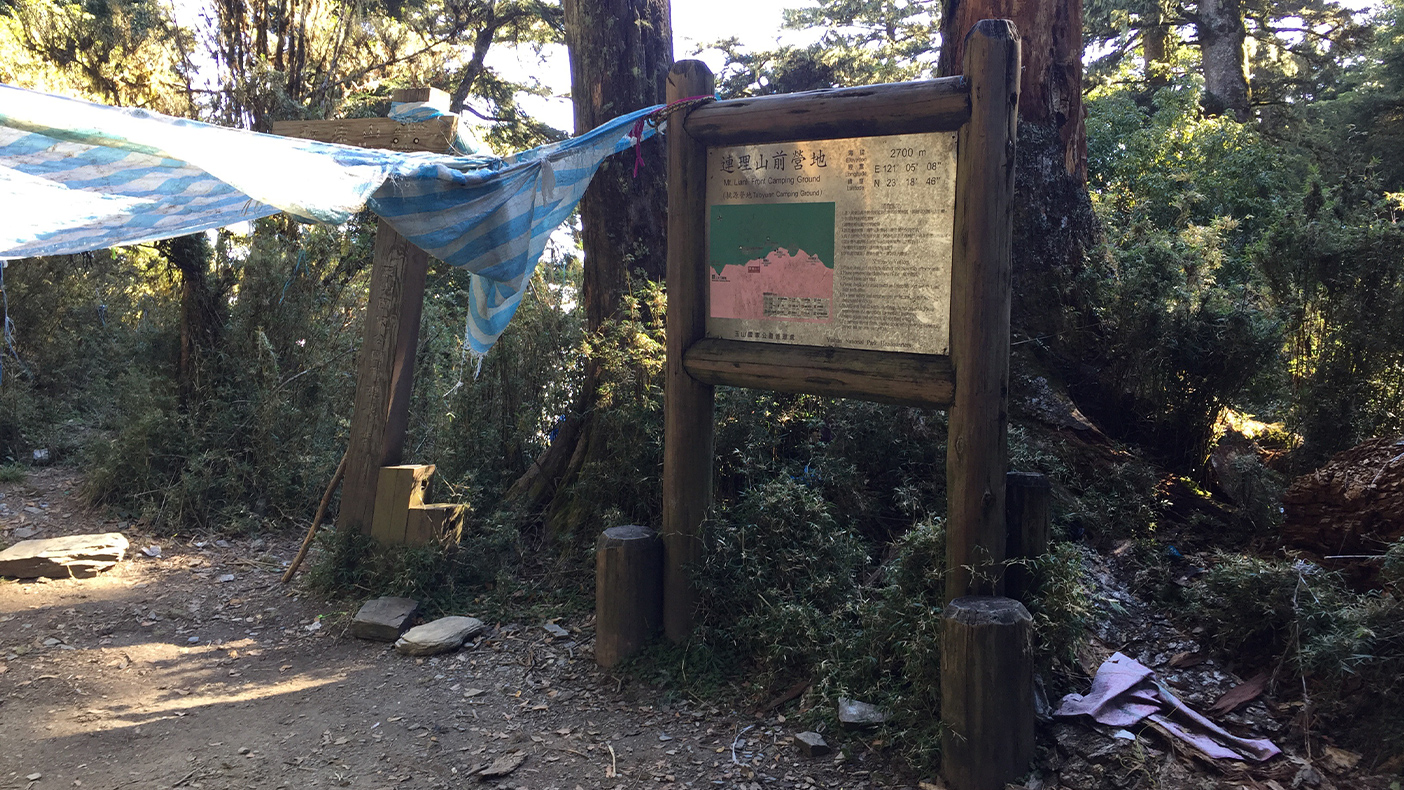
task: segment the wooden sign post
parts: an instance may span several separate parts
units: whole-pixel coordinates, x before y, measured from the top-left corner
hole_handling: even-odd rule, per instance
[[[943,653],[943,686],[952,689],[943,759],[954,790],[998,788],[1024,771],[1032,755],[1031,658],[1024,607],[1002,596],[1006,546],[1005,489],[1013,189],[1020,57],[1018,33],[1007,20],[984,20],[966,38],[965,76],[707,103],[670,122],[668,296],[662,536],[665,544],[664,626],[670,640],[684,641],[692,629],[695,600],[688,573],[701,554],[701,526],[712,495],[714,385],[742,386],[949,409],[947,554],[948,648]],[[669,74],[669,102],[713,93],[713,77],[699,61],[682,61]]]
[[[684,640],[692,630],[695,598],[688,573],[701,554],[700,527],[711,498],[714,443],[714,396],[712,384],[689,375],[684,366],[685,351],[704,337],[706,316],[705,243],[706,234],[704,194],[706,159],[705,142],[686,132],[683,122],[683,134],[673,130],[667,135],[669,208],[668,219],[666,344],[662,539],[665,545],[663,626],[667,637],[675,642]],[[669,103],[714,94],[714,77],[701,61],[687,60],[675,64],[668,75],[666,94]]]
[[[382,219],[377,227],[364,337],[359,360],[356,391],[337,530],[371,533],[380,468],[402,462],[429,255],[408,241]],[[273,125],[274,134],[371,148],[451,153],[458,119],[447,114],[423,123],[402,123],[386,118],[278,122]],[[394,90],[391,101],[404,102],[424,101],[441,105],[442,112],[448,112],[448,95],[433,88]]]

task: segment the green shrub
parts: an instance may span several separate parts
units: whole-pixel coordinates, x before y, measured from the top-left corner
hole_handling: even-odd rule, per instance
[[[1202,579],[1189,590],[1185,614],[1190,624],[1203,628],[1202,638],[1213,648],[1242,667],[1264,666],[1286,671],[1286,689],[1306,686],[1327,727],[1342,733],[1345,741],[1374,755],[1391,755],[1404,745],[1404,719],[1399,712],[1404,703],[1404,602],[1391,593],[1356,593],[1348,590],[1339,575],[1300,560],[1292,562],[1222,554]]]
[[[697,580],[699,603],[699,639],[732,660],[753,662],[763,684],[778,677],[791,680],[811,672],[852,600],[859,575],[867,560],[860,541],[846,526],[835,519],[831,506],[813,489],[793,479],[783,478],[754,486],[732,506],[720,509],[705,526],[707,547]]]
[[[1302,471],[1314,468],[1335,453],[1368,438],[1399,430],[1404,424],[1404,230],[1398,225],[1394,203],[1386,197],[1352,197],[1349,185],[1331,191],[1314,182],[1302,192],[1303,211],[1272,228],[1253,248],[1253,256],[1265,275],[1286,322],[1286,359],[1293,395],[1287,415],[1289,426],[1302,435],[1302,446],[1293,456]]]
[[[1244,662],[1261,663],[1296,650],[1296,641],[1305,623],[1314,615],[1339,609],[1339,579],[1313,566],[1232,554],[1218,554],[1205,575],[1189,590],[1189,612],[1194,621],[1204,628],[1205,639],[1215,650]]]
[[[1036,662],[1040,668],[1073,667],[1077,664],[1076,651],[1085,639],[1094,614],[1092,603],[1094,590],[1086,569],[1086,555],[1089,550],[1074,543],[1055,542],[1048,553],[1033,563],[1036,583],[1029,607],[1034,623]]]
[[[361,329],[344,318],[363,294],[367,250],[355,242],[363,227],[301,229],[283,220],[262,220],[244,248],[239,240],[225,235],[205,285],[219,294],[227,289],[227,315],[206,316],[200,343],[187,349],[187,366],[179,368],[179,353],[132,359],[129,369],[113,376],[112,408],[103,415],[104,435],[90,447],[89,500],[143,518],[153,528],[167,530],[202,528],[243,531],[307,518],[343,450],[339,438],[350,410],[355,375],[348,375]],[[178,318],[170,315],[159,336],[179,347],[181,329]]]
[[[424,546],[387,548],[370,536],[357,533],[325,530],[318,537],[318,552],[307,576],[307,586],[323,594],[359,599],[387,595],[410,597],[420,601],[427,613],[462,613],[466,608],[481,616],[485,612],[481,606],[471,606],[470,602],[492,589],[503,585],[511,586],[518,559],[517,532],[515,524],[490,519],[470,520],[458,545],[428,544]]]
[[[1385,553],[1385,558],[1382,565],[1381,577],[1386,587],[1393,590],[1396,595],[1404,593],[1404,538],[1391,544]]]
[[[831,702],[841,695],[881,705],[890,715],[886,728],[892,741],[915,766],[934,769],[939,758],[940,660],[940,614],[944,605],[945,565],[945,527],[943,519],[924,519],[893,544],[894,551],[880,587],[858,591],[848,630],[834,635],[828,647],[825,675],[817,686]]]
[[[480,513],[496,509],[504,493],[550,443],[563,415],[568,413],[577,398],[583,376],[583,362],[578,353],[583,340],[583,311],[571,305],[579,297],[580,263],[567,257],[545,262],[540,266],[508,329],[478,368],[477,361],[465,354],[462,333],[469,305],[467,273],[447,267],[434,268],[427,287],[407,450],[413,457],[437,464],[436,485],[459,501],[471,502]]]
[[[754,485],[706,524],[707,551],[698,572],[699,628],[690,648],[670,658],[687,664],[668,671],[673,679],[709,683],[726,676],[745,676],[754,693],[784,688],[800,678],[812,681],[811,700],[820,703],[811,716],[830,720],[837,697],[860,699],[880,706],[890,713],[885,735],[917,768],[935,768],[939,755],[940,633],[945,581],[945,526],[942,518],[925,517],[897,537],[885,551],[886,560],[875,568],[868,561],[867,543],[840,509],[820,498],[821,487],[789,476]],[[1091,612],[1082,549],[1058,543],[1051,554],[1035,564],[1037,586],[1031,607],[1040,666],[1047,667],[1056,659],[1070,664]]]
[[[592,545],[594,537],[604,528],[626,523],[660,524],[662,509],[661,485],[663,450],[663,372],[665,355],[664,317],[667,310],[663,284],[640,280],[621,301],[619,313],[595,334],[584,336],[577,358],[595,366],[598,384],[587,430],[584,458],[577,475],[564,492],[557,494],[546,517],[551,535]]]
[[[0,360],[5,365],[0,378],[0,460],[15,462],[24,457],[24,451],[36,445],[50,419],[43,414],[41,400],[35,396],[33,383],[18,367],[8,360]]]

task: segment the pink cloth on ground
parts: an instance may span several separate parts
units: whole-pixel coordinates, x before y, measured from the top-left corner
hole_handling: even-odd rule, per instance
[[[1088,695],[1068,694],[1053,715],[1064,719],[1086,715],[1105,725],[1126,728],[1147,718],[1161,725],[1166,731],[1214,758],[1265,761],[1281,753],[1270,740],[1240,738],[1229,733],[1182,702],[1144,665],[1118,652],[1106,660],[1099,668]]]

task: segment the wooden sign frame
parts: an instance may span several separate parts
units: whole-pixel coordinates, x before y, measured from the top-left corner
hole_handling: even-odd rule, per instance
[[[1002,594],[1006,538],[1005,493],[1012,217],[1020,55],[1018,33],[1007,20],[984,20],[967,37],[963,76],[706,103],[671,120],[668,136],[669,196],[667,289],[668,293],[662,534],[665,545],[664,628],[670,640],[684,641],[692,630],[695,599],[688,574],[701,555],[700,527],[711,501],[714,446],[714,387],[722,384],[949,409],[947,556],[946,597]],[[958,132],[949,356],[790,345],[705,337],[707,309],[706,172],[707,147],[922,133]],[[670,71],[667,89],[670,103],[714,92],[714,77],[700,61],[680,61]]]

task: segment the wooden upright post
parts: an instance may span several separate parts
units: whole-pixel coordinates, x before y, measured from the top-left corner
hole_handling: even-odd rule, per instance
[[[371,533],[380,468],[401,464],[407,427],[429,255],[403,237],[382,219],[378,224],[349,443],[337,529]],[[286,136],[403,151],[452,152],[457,118],[448,114],[430,121],[406,124],[383,118],[280,122],[274,124],[273,132]],[[448,95],[431,87],[393,90],[392,102],[429,102],[447,114]]]
[[[1005,577],[1006,595],[1027,605],[1037,579],[1028,563],[1044,555],[1048,549],[1050,525],[1051,486],[1047,477],[1039,473],[1010,471],[1006,475],[1006,508],[1007,540],[1006,559],[1022,561],[1008,567]]]
[[[665,549],[664,594],[664,628],[669,640],[684,641],[692,631],[695,599],[689,577],[690,567],[701,555],[701,525],[712,494],[714,418],[714,390],[690,376],[684,366],[684,352],[704,335],[707,308],[705,226],[706,147],[686,133],[681,112],[668,121],[668,227],[664,461],[663,478],[663,537]],[[714,77],[702,61],[686,60],[675,63],[668,74],[667,97],[668,102],[714,94]]]
[[[969,595],[999,595],[1002,590],[1001,564],[1005,558],[1006,538],[1004,489],[1007,460],[1007,416],[1013,196],[1020,55],[1019,35],[1008,20],[983,20],[967,35],[964,73],[970,84],[971,118],[959,133],[952,271],[951,358],[957,386],[950,411],[947,465],[948,516],[946,598],[950,600]]]
[[[952,790],[1001,790],[1028,770],[1035,746],[1035,715],[1033,692],[1032,618],[1022,604],[1009,598],[983,596],[960,597],[948,604],[942,615],[941,646],[941,672],[942,772]]]
[[[355,531],[368,535],[372,525],[380,468],[400,464],[407,423],[420,319],[429,256],[390,227],[384,220],[380,220],[377,230],[363,343],[361,348],[341,507],[336,523],[338,531]]]
[[[608,670],[635,653],[655,635],[661,625],[662,605],[663,546],[654,530],[636,525],[607,528],[597,539],[596,560],[596,622],[595,661]]]

